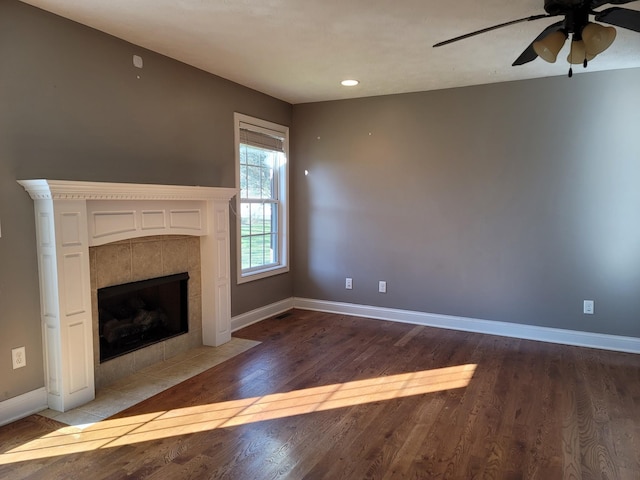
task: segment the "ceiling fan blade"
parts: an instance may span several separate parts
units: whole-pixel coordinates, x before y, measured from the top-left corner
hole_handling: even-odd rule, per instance
[[[624,4],[633,2],[638,0],[592,0],[591,3],[591,8],[593,9],[608,4]]]
[[[640,32],[640,11],[631,10],[617,7],[612,7],[599,12],[595,16],[595,20],[604,23],[613,25],[634,31]]]
[[[560,21],[551,25],[544,29],[542,33],[532,42],[514,62],[511,66],[517,66],[525,64],[535,60],[538,56],[533,47],[534,43],[541,40],[550,34],[556,31],[561,30],[564,26],[564,21]]]
[[[557,15],[540,14],[506,22],[469,33],[435,44],[433,47],[439,47],[445,45],[488,32],[497,29],[511,25],[528,21],[538,20],[539,19],[552,17]]]

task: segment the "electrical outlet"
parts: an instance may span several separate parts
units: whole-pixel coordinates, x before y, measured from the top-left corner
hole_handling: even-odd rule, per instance
[[[25,346],[12,349],[12,355],[13,369],[21,368],[26,366],[26,359]]]
[[[584,300],[583,305],[583,313],[586,314],[594,314],[594,301],[592,300]]]
[[[379,281],[379,293],[386,293],[387,289],[387,286],[386,281]]]
[[[346,278],[345,283],[345,288],[349,290],[353,289],[352,278]]]

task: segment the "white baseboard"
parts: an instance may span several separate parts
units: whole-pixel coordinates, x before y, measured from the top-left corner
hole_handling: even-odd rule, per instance
[[[285,312],[293,308],[293,298],[290,298],[262,307],[240,315],[231,318],[231,328],[232,332],[261,321],[272,316]]]
[[[428,326],[531,340],[616,351],[640,354],[640,338],[578,331],[486,320],[427,313],[379,307],[327,301],[301,298],[293,298],[293,308],[341,314]]]
[[[45,388],[42,388],[11,398],[0,403],[0,426],[7,424],[25,417],[32,414],[37,413],[47,408],[47,394]]]

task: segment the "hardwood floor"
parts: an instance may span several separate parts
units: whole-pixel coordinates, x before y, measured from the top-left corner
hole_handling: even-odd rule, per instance
[[[304,311],[292,311],[288,317],[268,320],[236,332],[239,337],[262,341],[261,345],[83,431],[65,429],[53,420],[36,415],[0,428],[0,479],[218,479],[537,479],[640,479],[640,356]]]

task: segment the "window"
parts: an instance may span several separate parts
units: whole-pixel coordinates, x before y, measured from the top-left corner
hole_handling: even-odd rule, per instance
[[[238,284],[289,271],[288,248],[288,204],[287,200],[288,186],[288,127],[286,127],[236,113],[235,118],[236,159],[239,194],[237,198],[237,228]]]

